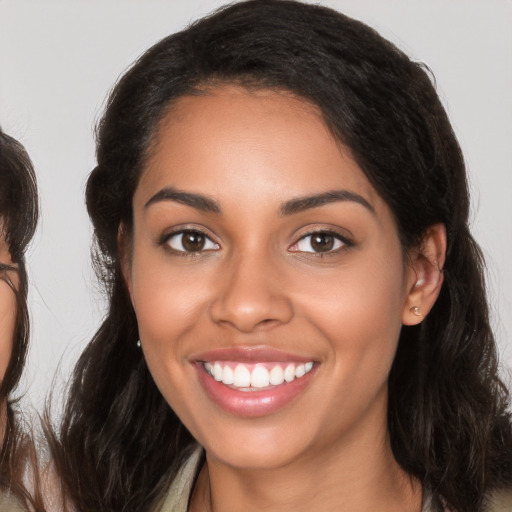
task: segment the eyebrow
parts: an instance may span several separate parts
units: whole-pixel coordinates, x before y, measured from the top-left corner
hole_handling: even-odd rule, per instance
[[[310,209],[319,207],[328,204],[336,202],[343,202],[348,201],[358,203],[375,215],[375,211],[372,205],[363,197],[347,190],[333,190],[315,195],[295,198],[286,202],[280,207],[279,214],[281,216],[286,216],[291,215]]]
[[[361,205],[371,212],[375,213],[373,206],[363,197],[347,190],[334,190],[314,195],[295,198],[285,202],[281,206],[278,212],[279,216],[287,216],[335,202],[351,201]],[[220,214],[222,211],[218,202],[212,198],[201,194],[181,191],[171,187],[167,187],[162,189],[154,195],[146,202],[145,207],[146,208],[153,204],[164,201],[174,201],[208,213]]]
[[[217,214],[221,213],[221,208],[217,201],[204,195],[188,192],[180,191],[172,187],[165,187],[154,195],[146,202],[145,207],[146,208],[153,204],[164,201],[172,201],[180,203],[208,213],[213,213]]]

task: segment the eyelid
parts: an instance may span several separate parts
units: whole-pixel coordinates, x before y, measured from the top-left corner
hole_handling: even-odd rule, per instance
[[[158,244],[166,247],[168,250],[177,255],[184,256],[198,256],[202,253],[215,251],[220,249],[220,244],[214,240],[214,237],[203,228],[195,226],[186,225],[184,226],[179,226],[165,232],[158,240]],[[217,247],[213,248],[208,248],[195,251],[189,251],[177,249],[171,246],[169,242],[172,238],[187,233],[195,233],[204,237]]]
[[[185,232],[196,232],[207,237],[212,240],[216,239],[218,237],[211,230],[201,225],[195,224],[181,224],[167,228],[162,230],[162,234],[157,238],[157,243],[160,245],[164,244],[169,238],[177,234]]]
[[[303,232],[295,238],[295,240],[288,248],[289,251],[295,253],[319,255],[323,256],[324,255],[336,254],[343,250],[354,246],[354,242],[349,237],[333,227],[315,227]],[[342,246],[338,248],[323,252],[292,250],[292,247],[297,246],[299,242],[310,236],[316,235],[317,234],[326,234],[333,237],[342,243]]]

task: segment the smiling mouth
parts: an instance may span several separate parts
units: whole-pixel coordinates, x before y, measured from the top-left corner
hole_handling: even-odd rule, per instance
[[[281,411],[300,397],[308,388],[318,373],[320,362],[304,357],[263,346],[257,347],[237,347],[221,349],[195,354],[190,359],[197,372],[198,379],[208,397],[214,404],[230,414],[248,418],[261,417]]]
[[[207,374],[211,376],[214,380],[227,386],[232,389],[248,392],[255,391],[261,391],[274,388],[285,383],[290,383],[301,378],[313,369],[314,365],[313,361],[302,363],[285,362],[281,363],[277,362],[268,362],[245,364],[246,363],[227,361],[215,361],[211,362],[202,362],[203,367]]]

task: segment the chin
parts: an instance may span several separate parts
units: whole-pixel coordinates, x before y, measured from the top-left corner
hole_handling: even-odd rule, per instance
[[[217,460],[228,466],[239,469],[253,470],[260,469],[277,469],[288,465],[305,455],[310,445],[306,439],[305,432],[295,428],[274,427],[260,428],[253,425],[247,428],[240,429],[233,427],[223,430],[219,435],[210,435],[204,444],[209,460]],[[300,439],[289,433],[302,434]]]

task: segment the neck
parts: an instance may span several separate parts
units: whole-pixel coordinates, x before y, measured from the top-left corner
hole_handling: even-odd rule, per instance
[[[422,491],[420,483],[402,470],[393,456],[386,428],[380,438],[362,436],[360,431],[342,442],[332,443],[324,450],[313,450],[294,462],[282,467],[270,469],[243,469],[230,467],[207,454],[207,461],[200,473],[191,501],[190,512],[237,512],[241,510],[249,512],[293,510],[297,512],[320,510],[327,512],[366,512],[378,510],[382,512],[420,512]]]

